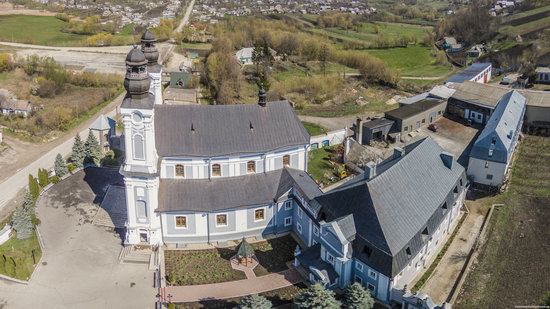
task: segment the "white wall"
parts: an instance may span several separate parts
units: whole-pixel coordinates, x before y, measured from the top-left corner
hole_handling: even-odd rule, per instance
[[[231,177],[240,176],[248,174],[245,170],[245,174],[241,174],[240,165],[252,161],[256,161],[256,172],[266,172],[276,170],[276,160],[282,160],[282,156],[296,154],[298,157],[298,166],[292,167],[301,170],[306,170],[306,152],[305,147],[301,147],[283,151],[264,154],[253,154],[245,156],[235,156],[227,158],[207,158],[173,157],[162,158],[160,174],[162,178],[169,178],[171,174],[175,176],[175,165],[180,164],[185,167],[192,166],[192,174],[188,175],[186,170],[185,179],[208,179],[210,176],[212,164],[220,164],[223,171],[228,170],[229,174],[221,177]]]
[[[507,164],[503,163],[481,160],[476,158],[470,157],[467,172],[468,176],[472,179],[473,182],[492,186],[499,186],[503,183],[507,166]],[[487,174],[493,175],[493,178],[491,180],[487,179]],[[487,161],[488,165],[485,165]]]
[[[343,143],[346,137],[347,130],[345,127],[344,129],[332,131],[326,133],[321,135],[313,136],[310,139],[310,145],[317,144],[318,144],[318,148],[322,148],[323,146],[323,141],[327,140],[329,141],[329,145],[331,146]],[[311,150],[310,146],[307,151]]]

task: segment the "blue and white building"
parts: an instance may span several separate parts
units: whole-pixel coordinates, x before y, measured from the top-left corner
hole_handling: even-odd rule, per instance
[[[526,99],[523,95],[516,91],[510,91],[500,99],[494,111],[488,120],[484,128],[472,147],[470,154],[468,168],[468,175],[473,182],[489,186],[500,187],[503,183],[509,170],[514,152],[516,148],[523,124],[526,108]]]
[[[218,245],[248,237],[264,238],[292,233],[301,245],[296,251],[295,265],[313,282],[320,282],[331,288],[342,288],[355,281],[361,282],[382,302],[400,301],[405,286],[427,266],[427,262],[437,251],[456,224],[466,187],[465,171],[454,159],[452,155],[445,152],[431,139],[425,139],[395,151],[394,156],[378,165],[370,164],[366,171],[338,189],[324,193],[307,173],[310,137],[287,101],[265,102],[265,92],[260,92],[258,104],[244,104],[223,106],[195,105],[165,105],[155,97],[160,94],[151,85],[150,62],[141,50],[134,48],[126,57],[127,71],[124,85],[128,92],[120,108],[124,126],[126,160],[120,171],[124,176],[127,213],[125,243],[182,246],[192,243],[207,243]]]

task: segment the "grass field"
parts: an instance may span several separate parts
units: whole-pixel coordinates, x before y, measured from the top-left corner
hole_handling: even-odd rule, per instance
[[[24,240],[20,240],[13,236],[5,243],[0,246],[0,274],[7,275],[14,278],[28,281],[35,267],[34,262],[38,262],[42,254],[36,234],[35,232],[31,238]],[[12,265],[12,261],[15,261],[16,265],[15,270]],[[33,250],[34,252],[34,261],[33,259]],[[4,256],[6,259],[4,262]]]
[[[510,308],[517,306],[531,306],[539,304],[544,293],[550,291],[550,230],[548,226],[550,219],[550,152],[550,138],[527,136],[521,144],[514,164],[510,186],[507,192],[496,197],[491,203],[501,203],[505,205],[494,212],[488,227],[487,240],[480,252],[477,263],[468,277],[457,303],[453,306],[459,309]]]
[[[372,41],[376,39],[378,35],[385,37],[394,38],[404,36],[415,36],[420,41],[425,35],[427,31],[432,29],[432,27],[428,27],[408,24],[396,23],[387,23],[382,22],[378,23],[364,23],[360,25],[356,31],[337,28],[327,28],[326,30],[340,35],[346,37],[368,41]]]
[[[316,181],[325,185],[327,185],[336,182],[336,174],[335,165],[331,163],[330,158],[331,153],[336,152],[335,148],[331,147],[322,148],[310,151],[309,155],[308,168],[308,172],[312,177]]]
[[[0,16],[0,40],[13,42],[43,45],[56,45],[61,46],[74,44],[86,38],[86,35],[81,35],[66,33],[61,31],[67,23],[51,16],[35,16],[13,15],[7,15],[5,16]]]
[[[62,30],[68,23],[51,16],[8,15],[0,16],[0,41],[5,41],[38,45],[57,46],[81,46],[85,45],[85,39],[89,37],[88,35],[82,35],[63,32]],[[123,27],[119,33],[113,36],[113,44],[128,44],[133,42],[133,32],[134,26],[130,24]]]
[[[280,237],[252,244],[255,251],[256,258],[258,259],[259,265],[254,268],[254,272],[256,276],[260,276],[283,271],[288,269],[286,263],[294,259],[294,253],[297,243],[290,235],[286,236]]]
[[[436,64],[434,59],[431,55],[431,48],[418,45],[411,45],[406,48],[376,49],[368,50],[364,51],[385,61],[390,67],[400,72],[401,76],[435,77],[438,77],[447,74],[451,69],[450,67]]]
[[[504,24],[513,23],[513,21],[524,19],[524,18],[529,17],[543,13],[550,12],[550,5],[546,5],[538,8],[522,12],[517,14],[511,15],[511,16],[504,19],[503,22]]]

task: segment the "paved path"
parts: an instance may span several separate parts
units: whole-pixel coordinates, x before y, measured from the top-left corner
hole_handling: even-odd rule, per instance
[[[256,294],[287,287],[302,281],[301,277],[297,270],[290,269],[282,272],[254,278],[206,285],[178,286],[170,286],[160,290],[160,294],[164,301],[181,302],[195,302],[208,299],[223,299],[239,297],[252,294]]]
[[[196,0],[191,0],[191,1],[188,6],[185,14],[177,28],[174,30],[177,32],[181,32],[186,24],[188,24],[192,11],[195,1]]]
[[[457,235],[429,279],[421,290],[429,295],[437,304],[446,301],[454,285],[457,280],[467,258],[467,256],[473,245],[477,236],[480,231],[483,220],[483,214],[475,212],[470,212],[463,223]]]
[[[52,168],[57,154],[59,153],[66,157],[71,151],[76,133],[78,132],[83,140],[88,136],[88,126],[97,118],[99,114],[103,113],[112,118],[116,113],[116,107],[120,105],[125,94],[122,94],[116,98],[106,107],[76,129],[68,133],[53,143],[52,146],[55,145],[51,150],[43,154],[33,162],[18,170],[16,173],[0,183],[0,211],[9,201],[15,197],[19,191],[27,186],[29,173],[30,174],[36,175],[38,168]]]

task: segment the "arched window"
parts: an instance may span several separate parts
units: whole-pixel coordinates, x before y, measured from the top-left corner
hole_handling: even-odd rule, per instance
[[[213,164],[212,167],[212,176],[221,176],[221,168],[220,164]]]
[[[144,140],[142,135],[137,134],[133,136],[134,154],[134,159],[139,160],[143,160],[145,159],[144,148]]]
[[[248,161],[247,164],[247,172],[250,173],[255,173],[256,171],[256,162],[254,161]]]
[[[289,167],[290,165],[290,155],[284,155],[283,158],[283,166],[285,167]]]
[[[147,217],[147,207],[146,202],[142,200],[138,200],[136,203],[137,213],[137,217],[139,221],[142,221],[146,219]]]
[[[180,164],[179,164],[175,166],[175,176],[178,177],[184,177],[185,175],[184,170],[184,166]]]

